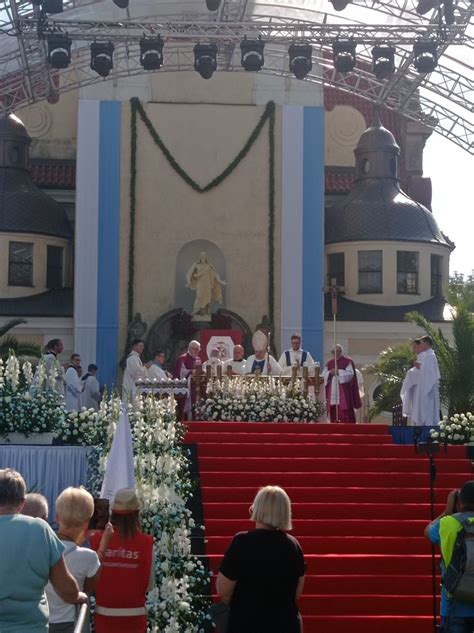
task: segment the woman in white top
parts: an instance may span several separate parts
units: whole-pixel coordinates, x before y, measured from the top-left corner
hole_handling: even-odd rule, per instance
[[[94,509],[94,503],[92,495],[82,488],[70,488],[64,490],[58,497],[56,501],[56,514],[59,527],[58,536],[65,547],[64,554],[64,559],[69,571],[76,580],[80,589],[89,594],[93,592],[98,581],[101,567],[99,559],[95,551],[88,548],[82,547]],[[50,614],[49,633],[73,633],[75,624],[76,612],[74,605],[67,604],[59,596],[49,582],[45,590],[48,601]],[[109,526],[104,532],[101,545],[106,546],[111,536],[111,530]]]

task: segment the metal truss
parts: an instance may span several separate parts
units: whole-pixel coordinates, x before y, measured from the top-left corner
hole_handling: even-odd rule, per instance
[[[250,39],[260,37],[266,42],[264,73],[290,76],[286,51],[290,43],[303,40],[313,45],[314,72],[307,77],[306,81],[333,86],[398,111],[408,118],[429,126],[470,152],[474,154],[474,80],[460,64],[448,64],[456,57],[442,56],[435,73],[421,76],[412,69],[412,48],[415,41],[436,41],[440,53],[453,44],[474,48],[474,43],[465,31],[474,13],[474,2],[458,0],[456,4],[457,23],[441,29],[437,21],[423,20],[415,13],[406,10],[407,0],[378,1],[374,0],[353,0],[355,4],[403,19],[405,23],[375,25],[347,23],[335,24],[261,15],[245,16],[247,0],[224,0],[215,15],[206,15],[206,20],[184,20],[182,16],[149,18],[138,21],[128,20],[121,22],[63,19],[43,19],[32,14],[30,3],[8,0],[8,22],[0,26],[3,32],[17,38],[18,46],[0,55],[0,112],[15,109],[59,93],[102,81],[89,67],[90,53],[87,44],[94,40],[113,41],[115,46],[114,67],[109,79],[144,73],[139,63],[138,42],[144,34],[160,34],[165,41],[165,65],[159,72],[189,70],[194,68],[193,45],[199,41],[215,41],[219,46],[219,70],[240,71],[240,53],[236,48],[245,35]],[[67,70],[59,71],[48,68],[45,62],[44,37],[53,32],[66,32],[73,41],[73,62]],[[397,71],[390,81],[379,81],[370,71],[371,49],[376,42],[387,42],[397,47]],[[341,75],[332,68],[330,46],[337,39],[351,39],[358,45],[357,54],[359,62],[353,73]],[[66,5],[75,7],[74,0]]]

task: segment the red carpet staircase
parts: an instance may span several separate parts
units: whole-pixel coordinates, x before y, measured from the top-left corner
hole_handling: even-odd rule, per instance
[[[432,632],[431,565],[431,548],[423,536],[423,530],[430,518],[428,461],[425,455],[416,455],[412,445],[393,445],[388,428],[382,425],[221,423],[192,422],[188,424],[187,443],[197,443],[206,540],[206,553],[215,572],[233,533],[253,527],[248,518],[248,509],[259,486],[271,484],[284,487],[293,501],[293,533],[302,545],[308,565],[304,592],[300,604],[304,619],[304,633],[418,633]],[[437,455],[436,515],[442,511],[448,492],[474,476],[463,445]]]

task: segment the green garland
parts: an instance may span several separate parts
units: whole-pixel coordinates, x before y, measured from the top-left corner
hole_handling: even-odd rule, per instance
[[[269,228],[268,232],[269,248],[269,315],[270,323],[274,324],[274,243],[275,221],[275,105],[273,101],[268,102],[259,121],[241,150],[228,166],[216,177],[206,185],[202,186],[193,179],[178,163],[162,140],[146,113],[139,99],[135,97],[131,99],[131,156],[130,205],[130,218],[128,300],[128,322],[133,321],[134,301],[135,246],[137,157],[137,113],[148,130],[155,143],[159,147],[172,169],[194,190],[199,193],[205,193],[220,185],[238,166],[246,156],[257,140],[267,119],[269,123],[269,189],[268,193],[269,215]]]

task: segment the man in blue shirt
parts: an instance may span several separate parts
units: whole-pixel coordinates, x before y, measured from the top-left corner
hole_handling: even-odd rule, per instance
[[[425,535],[432,543],[440,546],[441,554],[441,569],[442,575],[451,560],[457,536],[462,527],[458,520],[451,515],[457,512],[464,512],[470,521],[474,521],[474,479],[464,483],[460,491],[454,490],[449,493],[445,510],[441,515],[427,525],[425,529]],[[460,602],[452,598],[442,585],[441,594],[441,617],[443,633],[474,633],[474,596],[473,603]]]

